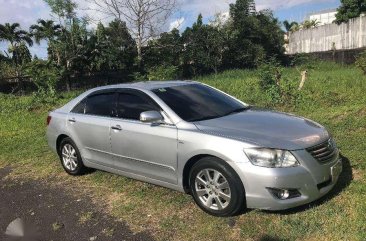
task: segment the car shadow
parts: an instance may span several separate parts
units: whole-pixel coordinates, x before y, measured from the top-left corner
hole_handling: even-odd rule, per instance
[[[338,181],[332,190],[327,194],[321,198],[317,200],[307,204],[297,207],[285,210],[280,211],[262,210],[262,212],[269,213],[271,213],[283,215],[288,215],[297,213],[305,211],[321,205],[332,199],[337,196],[342,192],[349,186],[353,179],[352,167],[349,159],[341,154],[342,161],[342,165],[343,169],[342,172],[339,177]]]

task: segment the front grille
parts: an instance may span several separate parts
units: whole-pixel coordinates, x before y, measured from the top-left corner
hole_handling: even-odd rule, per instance
[[[337,154],[337,149],[336,145],[332,139],[327,140],[327,141],[312,147],[306,149],[316,160],[322,164],[328,163],[328,162],[332,161]]]

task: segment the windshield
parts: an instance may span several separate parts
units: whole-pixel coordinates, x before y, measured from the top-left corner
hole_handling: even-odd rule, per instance
[[[177,86],[165,88],[154,89],[153,92],[160,98],[178,115],[184,120],[190,122],[212,119],[224,116],[245,110],[248,107],[228,96],[214,89],[204,85],[198,84],[190,84],[188,85]]]

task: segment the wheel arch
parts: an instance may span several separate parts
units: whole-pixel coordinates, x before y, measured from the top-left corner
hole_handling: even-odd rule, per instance
[[[67,138],[71,138],[67,135],[65,134],[61,134],[57,137],[56,142],[56,146],[57,154],[61,155],[60,154],[60,145],[63,139]]]
[[[229,164],[228,164],[226,160],[218,156],[211,154],[197,154],[189,159],[186,163],[183,169],[182,176],[182,183],[185,193],[190,193],[189,182],[189,177],[190,171],[194,164],[206,157],[211,157],[215,158],[228,165],[238,176],[242,184],[243,189],[245,189],[244,184],[236,170]]]

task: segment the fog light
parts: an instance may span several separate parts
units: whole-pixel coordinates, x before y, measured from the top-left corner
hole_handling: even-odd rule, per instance
[[[281,200],[284,200],[293,198],[301,196],[300,192],[296,189],[284,189],[268,188],[268,189],[273,196]]]

